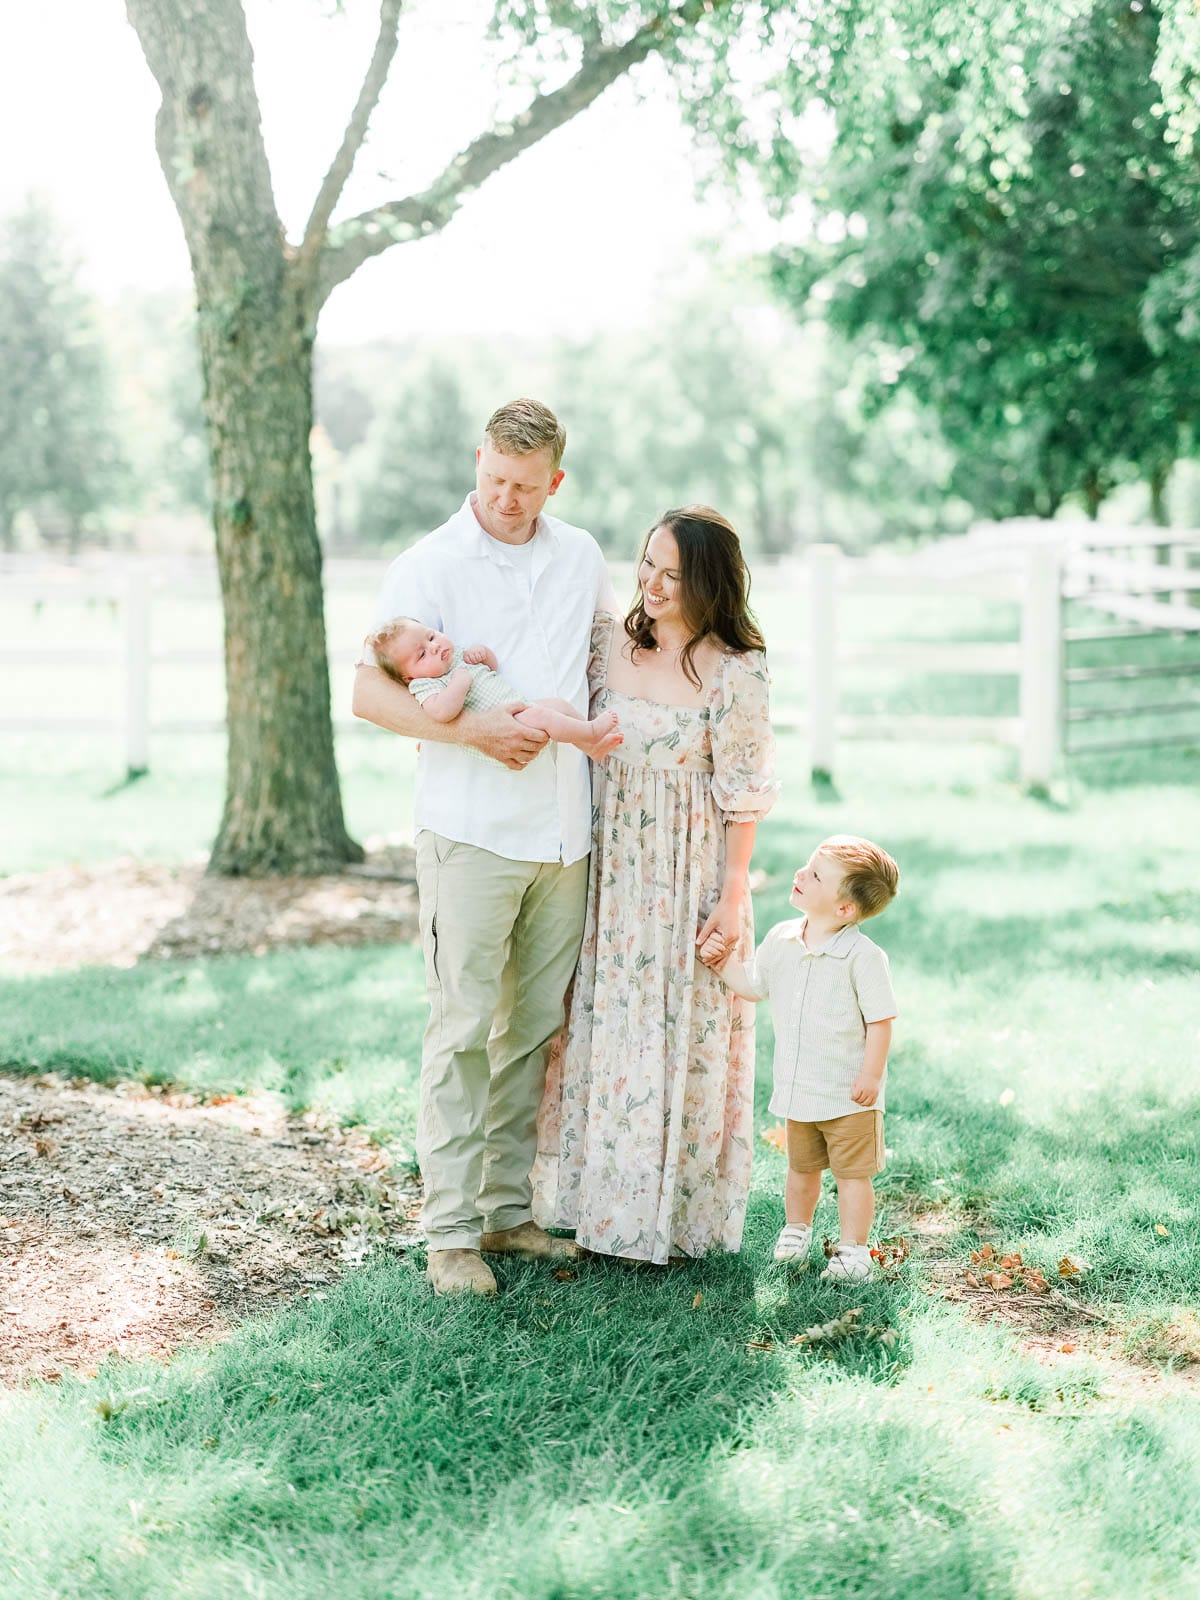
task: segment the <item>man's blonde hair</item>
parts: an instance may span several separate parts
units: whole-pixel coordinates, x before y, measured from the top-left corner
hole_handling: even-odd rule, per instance
[[[410,628],[420,628],[421,624],[416,619],[406,616],[397,616],[367,636],[364,642],[364,650],[373,653],[376,665],[388,676],[400,684],[407,685],[408,681],[387,654],[387,648],[397,640]]]
[[[852,901],[860,913],[859,920],[866,920],[881,913],[894,898],[898,890],[899,874],[897,865],[891,856],[869,840],[852,835],[834,835],[818,845],[818,851],[839,863],[843,870],[842,882],[838,892],[840,899]]]
[[[566,431],[555,415],[548,407],[532,399],[520,398],[497,409],[488,420],[484,432],[486,440],[501,453],[510,456],[525,456],[545,449],[550,453],[552,474],[558,471],[565,449]]]

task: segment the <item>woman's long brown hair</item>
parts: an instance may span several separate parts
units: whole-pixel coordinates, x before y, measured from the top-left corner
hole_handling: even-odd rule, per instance
[[[750,579],[737,534],[731,523],[711,506],[692,505],[666,511],[646,533],[639,558],[639,571],[650,537],[661,527],[671,531],[679,550],[678,593],[680,608],[690,636],[679,656],[685,674],[698,690],[703,686],[694,665],[695,648],[711,634],[736,654],[766,648],[760,629],[749,607]],[[623,623],[635,652],[656,649],[652,618],[646,613],[639,581],[638,594]]]

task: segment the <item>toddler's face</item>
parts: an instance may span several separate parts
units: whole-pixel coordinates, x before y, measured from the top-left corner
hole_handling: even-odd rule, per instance
[[[453,643],[445,634],[431,629],[411,627],[398,636],[391,645],[390,656],[392,663],[407,681],[419,678],[440,677],[448,670],[453,653]]]
[[[844,872],[841,863],[817,849],[806,864],[795,874],[790,902],[793,907],[819,919],[826,920],[835,918],[839,908],[846,903],[840,895]]]

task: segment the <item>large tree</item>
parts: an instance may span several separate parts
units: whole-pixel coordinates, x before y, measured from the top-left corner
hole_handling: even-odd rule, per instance
[[[42,201],[32,196],[18,211],[0,221],[0,548],[12,548],[17,512],[27,511],[42,519],[49,510],[65,523],[72,547],[80,540],[86,518],[112,501],[123,474],[123,463],[112,424],[112,387],[109,363],[93,305],[80,282],[77,264],[53,215]]]
[[[887,48],[904,63],[877,91],[878,124],[869,130],[849,117],[825,168],[821,206],[857,222],[838,245],[779,257],[777,280],[795,304],[821,279],[829,323],[878,356],[877,403],[905,390],[933,410],[958,457],[955,484],[985,514],[1053,514],[1067,494],[1079,495],[1093,515],[1117,474],[1142,476],[1158,494],[1200,411],[1200,381],[1191,352],[1152,347],[1144,323],[1148,295],[1156,280],[1196,248],[1200,218],[1196,186],[1181,183],[1153,75],[1159,51],[1159,16],[1154,4],[1096,0],[1057,26],[1047,13],[1040,36],[1012,39],[1002,54],[1018,96],[979,113],[978,82],[966,67],[970,22],[963,18],[957,52],[927,29],[858,46],[863,55]]]
[[[691,68],[743,11],[771,9],[745,0],[614,0],[584,7],[569,0],[497,0],[496,23],[540,67],[548,44],[565,51],[569,76],[532,96],[521,114],[484,130],[424,189],[335,222],[335,214],[396,52],[403,0],[381,0],[378,38],[355,105],[300,238],[288,239],[276,205],[254,82],[252,52],[242,0],[126,0],[126,13],[163,95],[156,126],[160,161],[187,240],[194,278],[209,433],[217,553],[224,606],[228,749],[225,807],[209,870],[232,874],[322,871],[361,857],[345,827],[334,759],[321,578],[309,449],[312,420],[312,357],[319,313],[332,291],[367,261],[395,245],[424,238],[445,226],[465,199],[493,173],[594,102],[614,81],[656,52]]]

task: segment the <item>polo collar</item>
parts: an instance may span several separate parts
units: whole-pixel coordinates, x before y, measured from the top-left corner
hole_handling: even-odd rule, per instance
[[[509,566],[515,565],[505,556],[503,543],[489,536],[476,516],[470,492],[466,497],[459,512],[451,521],[456,552],[463,557],[492,560],[496,565]],[[553,520],[543,511],[538,518],[531,541],[537,551],[545,551],[546,555],[540,561],[535,553],[535,570],[540,573],[549,557],[558,547],[559,541],[552,525]]]
[[[798,941],[805,954],[812,957],[830,956],[839,959],[846,959],[861,935],[858,926],[852,923],[840,929],[818,950],[811,950],[803,940],[803,926],[807,921],[806,917],[797,935]]]

